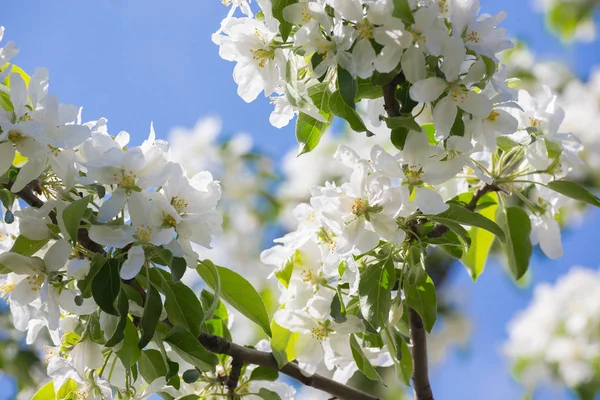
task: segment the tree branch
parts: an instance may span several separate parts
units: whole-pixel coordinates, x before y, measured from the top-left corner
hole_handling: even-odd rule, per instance
[[[401,110],[400,105],[396,97],[396,91],[398,86],[406,81],[405,77],[403,72],[400,72],[397,76],[392,79],[392,81],[382,87],[383,96],[384,100],[384,108],[388,115],[388,117],[397,117],[401,115]]]
[[[272,353],[257,350],[241,346],[231,342],[221,337],[205,333],[201,333],[198,339],[201,344],[208,350],[214,353],[230,355],[235,360],[241,360],[241,362],[257,365],[277,370],[297,380],[303,384],[320,390],[328,393],[340,399],[349,400],[378,400],[377,397],[350,387],[318,374],[313,375],[308,377],[304,375],[298,365],[294,363],[288,363],[279,370],[277,362]]]
[[[413,376],[412,376],[414,395],[416,400],[432,400],[434,399],[430,384],[428,373],[428,361],[427,352],[426,333],[423,322],[419,314],[413,309],[409,307],[409,318],[411,346],[411,351],[413,359]]]
[[[229,355],[232,359],[232,367],[226,385],[231,393],[238,384],[241,369],[244,364],[252,364],[277,370],[297,380],[303,384],[328,393],[337,398],[345,400],[379,400],[379,398],[335,381],[322,375],[316,374],[308,377],[303,374],[297,364],[289,362],[279,370],[277,362],[272,353],[260,351],[235,344],[221,337],[205,333],[201,333],[198,340],[206,349],[214,353]],[[87,230],[82,228],[78,230],[78,241],[82,246],[95,253],[105,254],[102,246],[90,239]],[[39,208],[45,203],[35,195],[31,185],[27,185],[24,189],[15,194],[32,207]],[[145,289],[134,279],[122,282],[131,286],[141,295],[143,302],[145,302],[146,296]],[[165,325],[172,327],[173,323],[166,319],[162,321]],[[52,214],[51,218],[56,224],[56,215]]]
[[[244,361],[236,358],[233,358],[231,364],[231,368],[226,384],[228,391],[227,398],[231,400],[235,400],[235,392],[240,376],[242,367],[244,366]]]

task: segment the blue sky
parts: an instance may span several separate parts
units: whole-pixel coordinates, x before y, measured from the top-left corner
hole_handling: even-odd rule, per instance
[[[0,24],[6,27],[6,39],[16,41],[22,51],[13,61],[30,73],[39,65],[50,69],[51,90],[64,102],[84,106],[84,120],[108,117],[111,133],[127,130],[138,144],[147,134],[152,120],[159,137],[165,137],[171,128],[178,125],[190,127],[202,116],[217,115],[223,119],[224,134],[242,131],[251,133],[261,149],[277,159],[295,144],[293,126],[278,130],[267,122],[271,107],[263,97],[248,105],[238,97],[231,75],[233,65],[219,58],[217,48],[209,39],[227,9],[217,0],[174,0],[167,2],[135,0],[29,0],[4,2]],[[453,277],[454,282],[466,299],[466,311],[474,323],[473,337],[469,349],[453,351],[442,365],[432,370],[433,386],[438,399],[519,399],[523,391],[510,377],[499,349],[506,336],[505,325],[516,312],[527,306],[532,289],[520,290],[506,277],[500,266],[490,263],[478,283],[473,284],[465,273],[457,268]],[[504,9],[510,14],[504,24],[512,36],[527,41],[541,59],[559,59],[571,66],[579,76],[585,78],[594,64],[600,63],[600,44],[580,44],[566,47],[544,30],[543,17],[530,11],[525,0],[481,0],[484,12],[494,13]],[[591,251],[597,243],[599,212],[591,212],[581,228],[565,233],[565,257],[553,263],[536,254],[533,261],[533,282],[553,281],[572,265],[579,264],[595,268],[600,264],[598,251]],[[536,394],[536,399],[569,399],[568,395],[559,390]],[[11,399],[12,395],[3,396],[11,390],[0,384],[0,399]]]

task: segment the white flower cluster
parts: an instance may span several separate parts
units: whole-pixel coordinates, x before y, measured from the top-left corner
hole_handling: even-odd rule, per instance
[[[559,278],[555,284],[541,284],[536,287],[532,302],[527,309],[520,313],[508,326],[509,341],[505,344],[505,352],[513,365],[514,372],[520,381],[530,388],[557,380],[569,387],[576,389],[589,384],[598,386],[598,367],[600,359],[600,272],[581,267],[573,267],[569,273]]]
[[[168,384],[166,378],[140,373],[132,374],[131,369],[115,351],[113,345],[125,346],[116,339],[118,317],[105,312],[107,306],[95,302],[111,289],[110,285],[91,296],[90,287],[103,264],[117,262],[116,282],[134,280],[141,270],[155,264],[168,265],[170,259],[178,259],[193,269],[199,262],[194,246],[210,248],[213,237],[221,233],[222,216],[215,209],[221,195],[220,183],[207,171],[201,171],[189,179],[181,165],[173,160],[168,143],[157,139],[152,128],[148,139],[140,146],[130,146],[128,132],[110,135],[105,119],[82,124],[80,108],[60,103],[49,91],[48,70],[39,67],[31,78],[19,68],[7,62],[18,50],[11,42],[0,51],[2,65],[0,75],[0,177],[3,220],[0,225],[0,297],[9,303],[15,329],[25,332],[27,345],[34,343],[41,331],[48,329],[52,343],[44,349],[48,373],[57,397],[143,399],[158,391],[177,397],[201,391],[207,394],[226,392],[222,378],[207,376],[192,386]],[[151,342],[144,352],[155,352],[163,364],[161,353],[178,363],[180,373],[195,368],[176,354],[166,343],[160,350]],[[122,321],[130,322],[126,314],[138,319],[144,316],[143,305],[129,299]],[[287,385],[264,383],[264,387],[281,392],[282,398],[291,398],[293,393]],[[240,381],[239,392],[252,390],[258,384],[244,375]],[[21,209],[18,197],[31,206]],[[102,277],[108,281],[114,278],[109,274]],[[157,253],[169,259],[157,260]]]

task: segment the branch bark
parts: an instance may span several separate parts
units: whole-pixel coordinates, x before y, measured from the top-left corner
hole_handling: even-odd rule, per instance
[[[279,369],[277,362],[272,353],[257,350],[241,346],[218,336],[202,333],[197,339],[206,349],[214,353],[229,355],[232,359],[232,368],[226,384],[230,392],[234,391],[238,383],[241,369],[244,364],[252,364],[273,369],[291,377],[303,384],[328,393],[337,398],[344,400],[379,400],[379,398],[335,381],[322,375],[316,374],[308,377],[304,375],[297,364],[290,362]],[[78,229],[78,242],[84,247],[93,252],[104,254],[104,250],[101,245],[91,240],[86,229]],[[31,207],[38,208],[42,207],[44,203],[35,194],[30,184],[16,194]],[[145,303],[146,293],[143,287],[134,279],[122,282],[133,287],[141,296]],[[161,322],[170,327],[174,325],[166,318]],[[56,214],[51,216],[54,223],[56,223]]]
[[[201,333],[198,339],[201,344],[208,350],[214,353],[230,355],[234,360],[241,360],[242,362],[261,366],[273,369],[278,370],[277,362],[272,353],[257,350],[241,346],[231,342],[221,337],[205,333]],[[337,398],[345,400],[378,400],[378,397],[363,392],[318,374],[307,377],[301,371],[298,365],[294,363],[288,363],[278,371],[295,379],[306,386],[312,387],[328,393]]]
[[[412,378],[414,395],[416,400],[432,400],[434,399],[430,384],[428,373],[428,363],[426,333],[423,322],[419,314],[413,309],[409,307],[409,318],[411,346],[411,351],[413,359],[413,374]]]
[[[400,105],[396,97],[396,91],[398,86],[406,81],[404,74],[401,71],[392,81],[382,87],[383,96],[384,100],[384,108],[388,115],[388,117],[397,117],[401,115],[401,110]]]

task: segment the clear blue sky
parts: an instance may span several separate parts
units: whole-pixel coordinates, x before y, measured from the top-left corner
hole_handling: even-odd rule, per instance
[[[236,94],[236,87],[231,77],[233,65],[220,59],[210,37],[226,10],[218,0],[174,0],[170,1],[114,0],[30,0],[4,2],[0,24],[6,27],[6,39],[16,41],[22,51],[14,61],[30,73],[39,65],[50,69],[51,90],[64,102],[84,106],[84,120],[107,117],[113,134],[123,129],[131,133],[134,142],[140,142],[148,133],[150,121],[154,121],[157,134],[164,138],[172,126],[181,125],[191,127],[200,116],[219,115],[223,119],[225,133],[244,131],[251,133],[261,148],[277,158],[295,143],[293,126],[280,130],[274,128],[267,122],[271,107],[263,97],[251,104],[244,103]],[[528,304],[532,290],[518,290],[497,265],[490,264],[477,284],[472,284],[466,274],[458,268],[453,279],[468,301],[467,312],[475,325],[469,351],[453,351],[445,362],[431,372],[437,400],[470,399],[503,400],[520,398],[523,390],[512,381],[500,353],[500,347],[506,336],[505,326],[512,316]],[[504,24],[513,36],[527,41],[542,59],[559,58],[573,67],[580,77],[586,77],[592,65],[600,63],[600,44],[577,45],[566,48],[544,30],[543,18],[526,7],[527,0],[481,0],[485,12],[494,13],[503,9],[510,13]],[[600,261],[596,239],[600,212],[592,212],[582,228],[565,234],[565,257],[554,263],[536,255],[533,264],[533,282],[552,281],[574,263],[596,268]],[[568,395],[559,391],[538,393],[536,399],[569,399]],[[0,400],[11,399],[10,384],[0,382]]]

